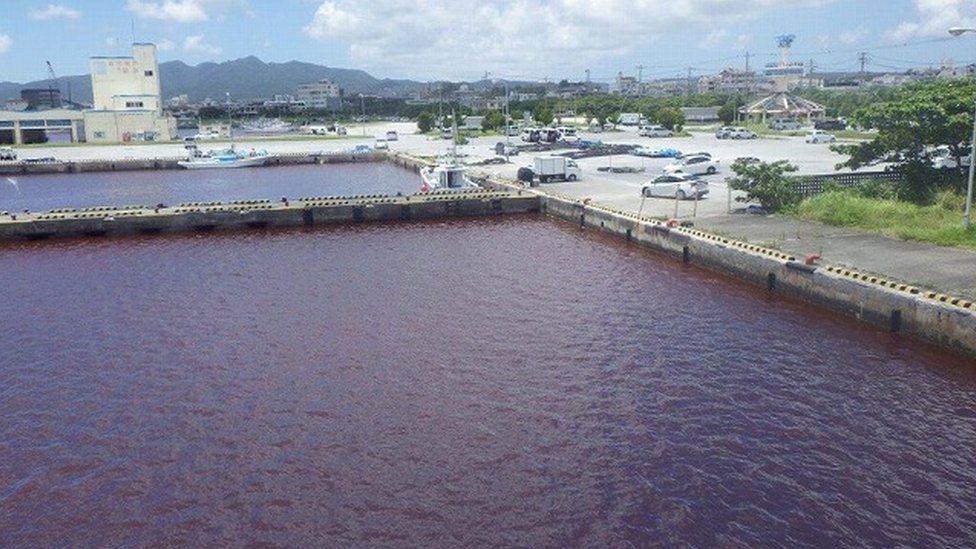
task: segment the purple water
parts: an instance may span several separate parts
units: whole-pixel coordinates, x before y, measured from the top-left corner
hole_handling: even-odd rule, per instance
[[[420,178],[409,171],[388,163],[357,163],[216,170],[175,170],[108,172],[0,177],[0,211],[44,211],[65,207],[77,208],[99,206],[155,205],[159,203],[174,205],[185,202],[260,199],[278,200],[283,196],[294,199],[304,197],[365,194],[414,194],[420,186]]]
[[[738,284],[605,237],[536,216],[493,220],[335,227],[323,229],[21,244],[0,247],[4,273],[0,304],[0,546],[67,546],[590,546],[877,546],[962,547],[976,543],[976,370],[972,361]]]

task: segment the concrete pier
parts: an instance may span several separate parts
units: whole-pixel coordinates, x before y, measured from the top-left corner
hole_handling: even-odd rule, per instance
[[[186,203],[175,207],[156,209],[144,207],[61,209],[38,215],[0,214],[0,240],[38,240],[61,237],[100,236],[247,229],[270,227],[293,227],[374,221],[417,220],[448,217],[481,216],[539,212],[540,197],[530,193],[489,191],[478,189],[467,192],[436,193],[408,196],[362,195],[350,197],[307,197],[292,201],[275,203],[266,200],[198,203]]]

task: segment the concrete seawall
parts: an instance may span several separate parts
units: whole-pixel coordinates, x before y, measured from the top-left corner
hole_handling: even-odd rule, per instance
[[[626,214],[584,205],[577,202],[550,196],[543,198],[542,211],[587,227],[596,228],[670,255],[674,258],[740,279],[770,291],[797,298],[870,323],[893,332],[903,332],[976,357],[976,307],[970,302],[922,291],[915,287],[832,267],[807,265],[785,254],[683,227],[670,227],[659,221],[639,220]]]
[[[742,280],[771,292],[798,299],[872,324],[889,331],[909,334],[961,353],[976,357],[976,303],[960,298],[923,290],[911,285],[831,265],[806,265],[803,260],[778,251],[708,233],[689,227],[671,226],[663,220],[636,217],[630,213],[584,203],[575,198],[539,192],[542,212],[583,227],[597,229],[688,263]],[[512,190],[520,187],[509,181],[485,178],[485,184],[491,188]]]
[[[270,227],[295,227],[372,221],[417,220],[450,217],[481,216],[540,212],[540,198],[532,193],[486,191],[481,189],[468,192],[421,195],[399,197],[379,195],[344,197],[310,197],[284,203],[273,203],[269,201],[237,201],[230,203],[190,203],[171,208],[151,209],[137,207],[127,208],[62,209],[35,216],[0,216],[0,240],[40,240],[59,237],[100,236],[251,229]]]
[[[178,164],[184,157],[172,157],[168,158],[100,160],[69,162],[56,161],[50,162],[0,162],[0,175],[19,175],[127,171],[182,169]],[[385,151],[364,153],[344,153],[278,154],[269,160],[268,166],[280,166],[385,161],[389,156]]]

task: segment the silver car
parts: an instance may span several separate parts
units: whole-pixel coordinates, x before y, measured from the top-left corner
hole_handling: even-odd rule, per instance
[[[655,197],[674,198],[681,200],[692,198],[701,198],[708,194],[709,190],[708,183],[696,177],[684,174],[665,174],[659,176],[642,186],[641,193],[644,197]]]

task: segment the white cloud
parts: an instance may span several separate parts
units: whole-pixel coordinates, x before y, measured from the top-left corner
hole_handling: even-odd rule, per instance
[[[82,14],[79,10],[63,5],[50,4],[45,8],[41,9],[35,8],[29,11],[30,18],[36,20],[49,20],[57,18],[74,19],[80,19]]]
[[[976,3],[971,0],[915,0],[916,10],[916,19],[911,21],[905,21],[885,34],[890,41],[901,42],[920,37],[948,37],[948,29],[953,26],[976,27]]]
[[[704,49],[713,49],[715,48],[724,42],[728,35],[727,31],[723,29],[714,29],[703,38],[699,44],[699,48]]]
[[[176,48],[176,44],[172,41],[164,38],[156,44],[159,51],[170,51]]]
[[[867,29],[863,26],[860,26],[855,29],[840,33],[838,37],[839,42],[846,45],[851,45],[862,41],[867,37],[868,33]]]
[[[166,0],[160,1],[128,0],[127,9],[137,17],[144,19],[166,20],[182,23],[205,21],[209,19],[201,0]]]
[[[187,36],[183,44],[183,51],[191,54],[208,55],[218,55],[224,51],[220,47],[206,43],[203,35]]]
[[[242,14],[250,18],[256,17],[247,0],[127,0],[127,9],[140,19],[151,19],[169,21],[179,23],[191,23],[207,21],[214,17],[219,21],[225,20],[229,16]]]
[[[303,31],[314,40],[345,44],[354,63],[367,69],[402,75],[405,67],[423,67],[423,72],[441,78],[472,77],[487,70],[502,77],[513,78],[575,72],[615,57],[641,55],[653,56],[651,45],[658,38],[677,29],[699,29],[704,22],[720,21],[729,29],[735,23],[759,17],[771,10],[825,5],[839,0],[707,0],[517,0],[503,2],[476,0],[316,0],[319,5]],[[703,39],[703,47],[716,46],[730,38],[724,30]],[[740,49],[747,39],[736,44]]]
[[[9,50],[13,43],[12,38],[6,34],[0,33],[0,54],[1,54]]]

